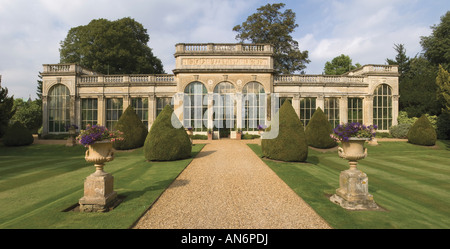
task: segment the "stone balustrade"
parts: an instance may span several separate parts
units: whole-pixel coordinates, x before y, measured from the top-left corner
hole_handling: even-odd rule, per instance
[[[268,44],[232,44],[222,43],[218,44],[212,43],[202,44],[204,43],[195,44],[191,44],[181,43],[176,45],[176,54],[185,53],[202,53],[200,54],[209,53],[225,53],[223,52],[230,53],[273,53],[273,46]]]
[[[149,83],[153,82],[162,83],[176,83],[174,75],[169,75],[164,74],[160,75],[112,75],[90,76],[79,76],[79,83]]]
[[[347,73],[349,75],[358,75],[374,73],[381,73],[394,74],[398,74],[398,65],[374,65],[370,64],[372,65],[366,65],[362,67],[358,68]]]
[[[338,76],[318,75],[279,75],[274,77],[274,84],[285,83],[339,83],[364,83],[364,77],[362,76]]]

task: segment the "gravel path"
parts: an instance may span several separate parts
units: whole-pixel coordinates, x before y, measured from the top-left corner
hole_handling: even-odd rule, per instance
[[[250,141],[242,140],[214,140],[209,142],[198,155],[160,197],[137,223],[134,228],[143,229],[147,228],[156,229],[262,229],[309,228],[316,229],[331,228],[328,224],[307,204],[294,192],[245,144]]]

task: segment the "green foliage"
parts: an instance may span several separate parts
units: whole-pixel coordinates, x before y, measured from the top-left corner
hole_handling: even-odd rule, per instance
[[[352,59],[347,55],[341,54],[341,55],[334,58],[333,58],[331,62],[326,62],[324,69],[324,73],[327,75],[340,75],[357,68],[362,66],[358,63],[355,64],[357,65],[352,65]]]
[[[15,113],[15,109],[13,108],[14,104],[14,100],[13,96],[9,97],[8,96],[8,89],[6,88],[0,87],[0,137],[2,137],[5,133],[7,129],[10,120],[14,114]]]
[[[243,134],[241,137],[241,139],[245,140],[250,139],[260,138],[260,135],[252,134],[251,134],[245,133],[247,134]]]
[[[419,117],[423,114],[428,113],[431,115],[436,115],[440,113],[440,107],[436,97],[436,91],[437,87],[435,83],[437,72],[436,67],[431,64],[427,59],[422,56],[416,57],[410,60],[409,71],[405,72],[399,84],[399,93],[401,97],[399,100],[400,110],[406,111],[410,117]]]
[[[158,116],[154,122],[146,138],[144,145],[144,155],[147,160],[152,161],[169,161],[187,158],[191,156],[192,144],[184,128],[178,123],[181,128],[175,128],[172,124],[172,116],[173,110],[170,105],[166,105],[163,110]],[[175,122],[180,122],[177,118]]]
[[[389,127],[389,132],[392,137],[397,138],[407,138],[407,135],[410,128],[411,128],[412,124],[408,123],[402,123],[397,125]]]
[[[437,135],[435,130],[428,119],[425,115],[422,115],[413,125],[410,129],[407,135],[408,141],[408,142],[419,145],[423,145],[430,146],[435,145],[437,139]]]
[[[208,138],[208,136],[207,135],[195,134],[196,135],[192,135],[191,138],[191,139],[196,140],[207,140]]]
[[[450,112],[444,112],[440,114],[437,120],[437,130],[436,128],[437,136],[440,139],[450,140]]]
[[[421,42],[422,47],[425,52],[424,54],[427,59],[436,66],[440,64],[448,71],[450,70],[450,11],[447,11],[445,15],[441,17],[441,24],[432,26],[432,35],[425,37],[421,37]]]
[[[329,136],[333,131],[332,127],[326,116],[320,107],[314,112],[314,113],[305,129],[306,140],[309,146],[317,148],[324,148],[322,149],[331,148],[337,146],[336,141]]]
[[[105,19],[96,19],[91,21],[88,25],[75,27],[70,29],[64,41],[61,41],[60,55],[61,63],[76,63],[93,70],[105,74],[151,74],[164,73],[163,66],[160,60],[152,54],[152,49],[148,47],[149,37],[146,30],[143,25],[128,17],[114,21],[110,21]]]
[[[409,71],[409,63],[410,59],[406,54],[406,50],[404,46],[404,44],[394,44],[397,54],[395,58],[395,60],[390,59],[386,59],[386,62],[390,65],[398,65],[398,72],[400,73],[399,80],[401,82],[404,73],[408,71]]]
[[[450,76],[449,72],[444,69],[440,64],[438,74],[436,78],[437,92],[437,97],[438,101],[442,108],[442,112],[445,112],[450,113]]]
[[[40,105],[38,100],[32,101],[23,101],[23,99],[14,99],[14,105],[15,113],[11,120],[12,122],[19,121],[28,129],[33,133],[37,133],[37,130],[41,127],[42,123],[42,108]]]
[[[408,118],[408,113],[404,111],[400,111],[398,117],[398,124],[410,124],[411,126],[419,119],[416,117]],[[438,117],[435,115],[432,116],[428,114],[424,114],[428,119],[432,125],[435,130],[437,127],[437,123]]]
[[[3,144],[6,146],[20,146],[29,145],[33,143],[34,139],[30,131],[21,123],[17,121],[10,126],[8,128],[2,140]]]
[[[290,9],[286,9],[283,13],[279,10],[286,5],[282,3],[275,4],[268,4],[257,9],[257,12],[249,16],[246,21],[241,24],[234,27],[233,31],[238,32],[235,38],[241,42],[248,41],[252,43],[266,43],[274,45],[274,68],[277,73],[287,74],[291,74],[295,72],[301,72],[306,68],[306,64],[310,62],[308,59],[308,51],[301,52],[299,49],[298,42],[294,40],[290,34],[299,26],[295,22],[295,13]]]
[[[262,139],[261,144],[263,153],[265,157],[272,159],[286,161],[297,161],[302,162],[306,161],[308,153],[308,147],[303,125],[289,101],[285,101],[279,110],[279,129],[278,136],[273,139]],[[269,127],[270,130],[273,127]]]
[[[148,132],[147,129],[136,113],[133,107],[130,105],[121,116],[117,123],[115,124],[114,129],[123,132],[123,140],[118,140],[114,142],[113,147],[119,150],[124,150],[138,148],[143,146]]]

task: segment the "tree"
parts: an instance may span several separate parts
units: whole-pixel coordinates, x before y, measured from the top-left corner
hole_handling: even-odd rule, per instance
[[[180,128],[175,128],[172,123],[172,118],[173,110],[170,105],[166,105],[162,111],[157,117],[150,129],[144,143],[144,157],[150,161],[169,161],[188,158],[191,157],[192,144],[185,130],[181,125],[181,122],[177,119],[173,121],[179,122]]]
[[[329,136],[333,131],[331,124],[326,116],[320,107],[318,107],[305,128],[305,132],[306,138],[308,145],[316,148],[320,148],[324,149],[331,148],[337,146],[336,141]]]
[[[424,55],[430,62],[436,66],[440,65],[441,63],[442,67],[448,71],[450,71],[450,11],[447,11],[445,15],[441,17],[441,23],[438,25],[432,25],[432,34],[429,36],[422,36],[420,42],[424,51]]]
[[[390,59],[386,59],[386,62],[390,65],[398,65],[398,70],[400,74],[399,83],[400,84],[401,84],[401,80],[404,73],[409,71],[409,65],[410,59],[406,54],[406,50],[404,46],[404,44],[394,44],[394,48],[397,53],[395,60]]]
[[[328,62],[325,63],[324,72],[327,75],[340,75],[357,68],[362,66],[358,63],[355,64],[357,65],[352,65],[352,59],[347,55],[341,54],[341,55],[334,58],[333,58],[331,62],[326,61]]]
[[[7,146],[20,146],[29,145],[33,143],[34,139],[31,132],[21,123],[21,122],[17,121],[10,126],[8,128],[2,140],[3,144]]]
[[[310,62],[308,59],[308,51],[300,51],[299,49],[298,42],[294,40],[290,34],[299,26],[295,22],[295,14],[291,9],[287,9],[283,12],[279,11],[286,5],[282,3],[277,4],[268,4],[257,9],[257,12],[249,16],[246,21],[241,24],[234,27],[233,31],[238,32],[235,38],[241,42],[248,41],[252,43],[268,43],[274,45],[274,67],[275,73],[290,74],[297,72],[302,72],[306,68],[306,64]]]
[[[124,150],[138,148],[143,146],[148,132],[146,127],[136,113],[133,107],[130,104],[121,116],[116,124],[115,123],[114,129],[123,132],[124,139],[122,140],[115,141],[113,145],[114,148],[120,150]]]
[[[420,145],[430,146],[435,145],[437,139],[437,135],[435,130],[432,126],[432,125],[428,119],[425,115],[422,115],[413,125],[410,129],[407,134],[408,142],[415,144]]]
[[[10,120],[14,114],[15,113],[15,109],[13,108],[14,104],[14,100],[13,96],[9,97],[8,96],[8,89],[6,88],[0,87],[0,137],[1,137],[5,134]]]
[[[64,41],[61,41],[60,56],[60,63],[76,63],[93,70],[105,74],[153,74],[164,73],[163,67],[161,61],[153,55],[152,49],[148,47],[149,37],[146,30],[143,25],[130,18],[123,18],[115,21],[111,21],[104,19],[100,19],[92,20],[88,25],[75,27],[70,29],[67,36]]]
[[[271,139],[262,139],[261,142],[262,151],[265,157],[272,159],[286,161],[295,161],[302,162],[306,161],[308,153],[308,147],[303,125],[291,104],[290,101],[285,101],[279,110],[279,126],[278,137]]]
[[[401,84],[399,84],[399,90],[400,96],[399,101],[400,109],[407,112],[409,117],[419,117],[424,114],[436,115],[440,113],[440,108],[436,98],[436,89],[437,87],[435,83],[437,73],[436,69],[427,59],[422,56],[417,56],[411,59],[409,65],[410,66],[409,70],[404,73]]]
[[[29,130],[33,133],[37,133],[38,129],[42,126],[42,110],[38,100],[30,101],[24,101],[20,98],[14,100],[14,107],[15,113],[11,119],[14,122],[18,121],[22,124]]]
[[[444,69],[440,64],[439,66],[439,70],[438,74],[436,78],[437,92],[437,98],[439,103],[442,107],[442,112],[445,112],[450,114],[450,76],[449,72]]]

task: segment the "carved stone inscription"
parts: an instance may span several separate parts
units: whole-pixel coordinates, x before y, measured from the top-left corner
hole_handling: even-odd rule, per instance
[[[246,66],[268,66],[269,62],[268,63],[268,59],[256,58],[186,58],[182,60],[182,65],[185,66],[202,66],[206,65],[221,66],[241,66],[239,65]]]

